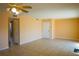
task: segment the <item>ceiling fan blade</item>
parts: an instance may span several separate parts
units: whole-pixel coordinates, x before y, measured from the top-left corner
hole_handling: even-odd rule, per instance
[[[17,7],[26,8],[32,9],[32,7],[30,6],[23,6],[22,7],[21,5]],[[17,5],[13,3],[14,4],[7,4],[11,7],[16,7]]]
[[[32,9],[32,7],[30,6],[22,6],[22,8],[27,8]]]
[[[17,9],[27,13],[30,12],[20,7],[18,7],[16,6]]]
[[[23,8],[19,6],[15,6],[16,9],[17,7],[17,9],[27,13],[30,11],[28,11]]]
[[[17,6],[13,4],[8,4],[8,8],[13,8]]]
[[[19,9],[22,11],[28,13],[29,11],[23,9]]]

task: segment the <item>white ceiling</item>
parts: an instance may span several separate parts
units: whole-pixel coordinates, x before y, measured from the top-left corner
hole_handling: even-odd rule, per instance
[[[65,18],[69,17],[67,18],[74,17],[78,17],[79,15],[79,3],[27,3],[29,4],[25,4],[23,5],[28,5],[32,6],[32,8],[28,14],[36,18]]]
[[[23,5],[30,5],[34,8],[43,8],[41,7],[45,8],[43,7],[49,7],[50,6],[52,8],[79,8],[79,3],[27,3]]]

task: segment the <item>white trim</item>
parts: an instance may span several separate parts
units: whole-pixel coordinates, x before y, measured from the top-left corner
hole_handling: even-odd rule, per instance
[[[7,48],[1,48],[0,51],[3,50],[9,49],[9,47],[5,47]]]
[[[73,40],[75,39],[67,38],[61,38],[63,37],[57,38],[56,37],[53,39],[59,39],[71,41],[75,41],[79,42],[79,40],[77,39]]]
[[[20,42],[20,45],[27,44],[32,42],[36,40],[40,40],[38,39],[33,40],[28,41]],[[41,38],[40,37],[40,39],[41,39]]]

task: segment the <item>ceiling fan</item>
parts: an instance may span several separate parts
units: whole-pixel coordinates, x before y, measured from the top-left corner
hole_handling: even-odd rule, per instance
[[[13,10],[14,12],[18,11],[19,13],[20,11],[23,12],[28,13],[29,11],[25,9],[32,9],[32,7],[31,6],[23,5],[19,3],[9,3],[8,6],[8,10],[11,11]]]

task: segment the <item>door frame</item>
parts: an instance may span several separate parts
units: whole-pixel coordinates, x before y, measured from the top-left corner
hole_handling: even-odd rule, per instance
[[[43,36],[43,23],[46,22],[50,22],[50,38],[48,39],[52,39],[52,20],[50,19],[42,19],[42,38]]]
[[[18,33],[19,41],[17,45],[20,45],[20,19],[19,18],[15,18],[11,17],[13,18],[9,17],[8,18],[8,46],[10,47],[9,43],[11,42],[9,42],[10,38],[10,24],[9,24],[11,21],[18,20],[18,30],[19,28]]]

